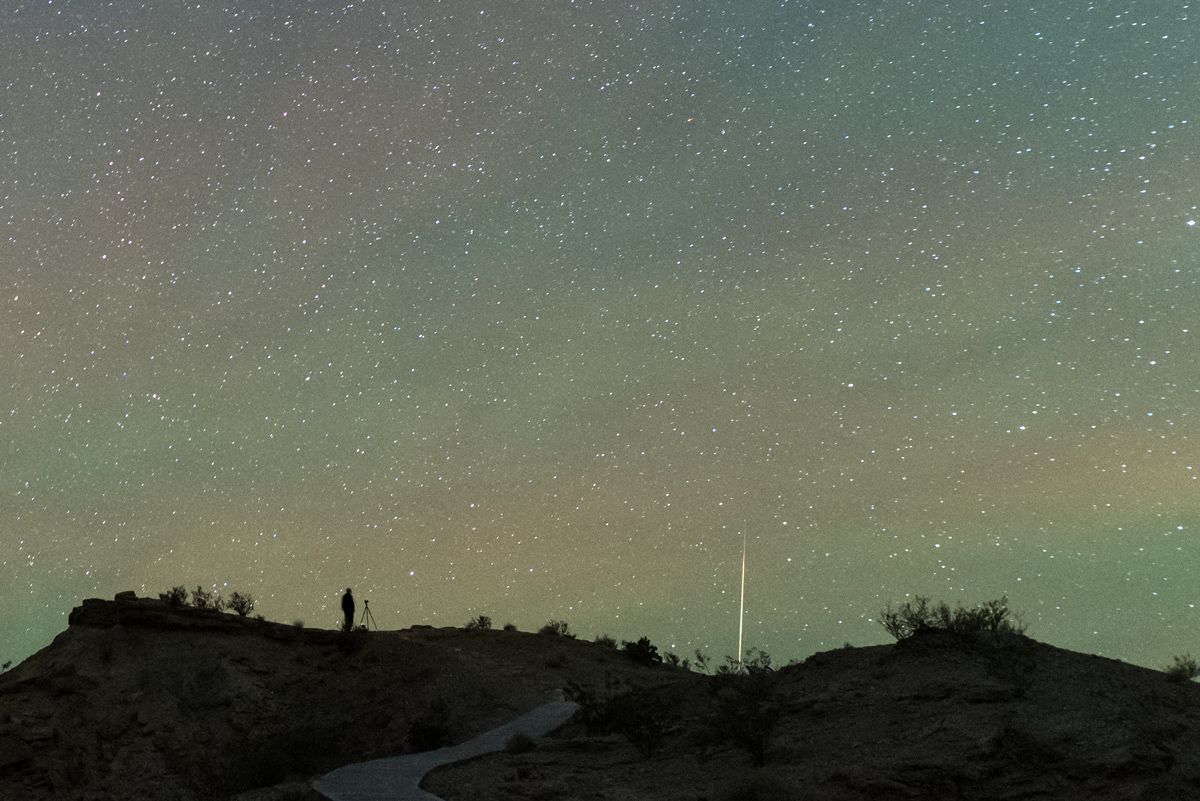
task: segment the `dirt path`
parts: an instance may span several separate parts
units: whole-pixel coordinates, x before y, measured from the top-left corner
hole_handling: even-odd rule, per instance
[[[552,701],[537,707],[524,715],[461,744],[436,750],[352,764],[335,770],[315,780],[312,786],[320,794],[331,801],[442,801],[437,797],[421,789],[420,781],[432,768],[503,750],[512,735],[522,733],[534,738],[543,736],[564,724],[576,711],[577,705],[568,701]]]

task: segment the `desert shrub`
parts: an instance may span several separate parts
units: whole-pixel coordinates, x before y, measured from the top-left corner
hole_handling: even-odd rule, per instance
[[[505,745],[505,751],[512,754],[525,753],[536,749],[536,742],[528,735],[522,732],[517,732],[509,738]]]
[[[674,667],[679,667],[685,670],[690,670],[691,666],[690,660],[686,658],[681,658],[673,652],[665,652],[663,655],[663,662]]]
[[[647,666],[661,664],[664,658],[658,653],[657,647],[653,645],[647,637],[643,636],[636,642],[627,641],[623,642],[622,650],[628,657],[637,663]]]
[[[198,585],[195,591],[192,592],[192,605],[197,608],[209,608],[212,601],[213,593]]]
[[[266,620],[265,616],[261,614],[255,614],[254,619],[258,622],[265,622]]]
[[[1173,663],[1163,669],[1169,680],[1177,682],[1187,682],[1200,676],[1200,664],[1189,654],[1173,656]]]
[[[10,669],[12,665],[12,660],[8,660],[1,664],[0,665],[0,672],[6,671]]]
[[[305,621],[301,619],[297,619],[292,622],[293,629],[300,630],[305,627]]]
[[[574,638],[574,634],[570,632],[568,622],[559,620],[551,620],[539,629],[538,633],[544,635],[558,636]]]
[[[933,631],[941,631],[956,634],[972,634],[984,632],[999,635],[1024,633],[1024,626],[1009,610],[1006,597],[985,602],[974,607],[959,606],[952,609],[945,601],[932,604],[927,597],[918,596],[895,608],[890,602],[880,614],[880,624],[899,642],[917,634]]]
[[[721,676],[758,674],[770,673],[774,671],[769,653],[757,648],[752,648],[747,650],[741,660],[729,655],[725,656],[724,663],[717,666],[715,674]]]
[[[773,672],[772,661],[770,654],[763,650],[756,647],[752,647],[746,651],[741,666],[743,671],[749,674],[757,674]]]
[[[626,688],[609,674],[606,678],[605,690],[602,695],[589,688],[570,680],[566,682],[565,692],[570,699],[575,702],[578,708],[574,719],[582,723],[590,734],[604,733],[603,717],[604,713],[604,701]]]
[[[486,615],[480,615],[468,621],[469,622],[463,627],[467,630],[492,630],[492,619]]]
[[[770,738],[780,716],[779,708],[771,696],[772,678],[768,671],[762,670],[752,673],[724,673],[725,678],[713,685],[716,703],[715,708],[709,719],[709,733],[712,739],[729,742],[749,754],[754,765],[761,766],[766,763]]]
[[[169,591],[159,594],[159,598],[171,606],[176,607],[182,606],[186,604],[188,595],[187,590],[182,585],[172,587]]]
[[[230,596],[227,607],[234,612],[243,617],[247,616],[255,608],[255,602],[251,595],[234,591]]]
[[[667,712],[665,702],[654,696],[628,690],[621,682],[609,676],[603,691],[599,693],[569,681],[566,691],[579,708],[575,716],[591,734],[621,734],[647,759],[658,751],[666,732],[664,721]]]
[[[503,631],[510,632],[516,631],[518,630],[515,624],[510,622],[504,624],[502,628]]]
[[[644,758],[649,759],[657,753],[665,736],[666,729],[664,724],[665,710],[661,701],[654,697],[643,697],[632,692],[617,696],[608,702],[607,721],[610,729],[624,736]]]
[[[198,586],[192,593],[192,605],[197,608],[221,611],[225,608],[225,604],[219,592],[213,592],[204,590],[202,586]]]
[[[601,634],[594,639],[595,643],[608,648],[617,649],[618,646],[616,640],[607,634]]]

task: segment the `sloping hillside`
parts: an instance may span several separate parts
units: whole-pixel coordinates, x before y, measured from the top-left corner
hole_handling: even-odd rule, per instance
[[[644,693],[641,706],[625,705],[608,724],[588,728],[579,721],[531,753],[495,756],[439,771],[427,779],[426,787],[450,800],[566,798],[611,799],[878,801],[889,799],[1045,799],[1091,801],[1102,799],[1196,799],[1200,791],[1200,686],[1169,681],[1165,674],[1108,659],[1065,651],[1019,636],[959,636],[937,632],[918,635],[895,645],[845,649],[817,654],[802,664],[749,676],[709,677],[702,688],[674,686]],[[658,733],[647,738],[639,713],[650,709]]]
[[[634,660],[610,647],[547,634],[426,628],[345,635],[128,598],[84,603],[54,643],[0,678],[0,799],[201,799],[237,797],[246,801],[304,801],[314,798],[307,780],[341,764],[461,742],[566,690],[582,705],[573,722],[529,751],[498,754],[434,773],[426,786],[449,799],[844,799],[1190,799],[1200,797],[1200,687],[1144,668],[1055,648],[1015,634],[924,632],[893,645],[834,650],[782,669],[712,677]]]
[[[72,612],[70,627],[49,646],[0,677],[0,799],[211,799],[281,783],[297,783],[351,761],[424,749],[467,738],[532,707],[569,683],[602,688],[609,680],[634,686],[665,681],[683,671],[640,667],[612,649],[564,637],[517,632],[419,628],[393,632],[340,632],[304,629],[148,600],[89,601]],[[305,795],[293,787],[288,797]]]

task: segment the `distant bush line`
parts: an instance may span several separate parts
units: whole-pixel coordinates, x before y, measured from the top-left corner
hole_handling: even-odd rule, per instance
[[[946,602],[931,603],[927,597],[918,596],[895,608],[889,603],[880,614],[880,624],[899,642],[919,634],[937,631],[963,635],[986,632],[997,635],[1022,635],[1027,627],[1017,618],[1011,614],[1006,597],[988,601],[973,607],[958,606],[952,609]]]
[[[232,592],[228,600],[223,599],[219,592],[206,590],[199,584],[191,594],[190,606],[200,609],[212,609],[218,611],[229,610],[244,618],[254,610],[256,603],[251,595],[236,591]],[[165,592],[159,593],[159,599],[173,607],[189,606],[187,589],[180,584]]]

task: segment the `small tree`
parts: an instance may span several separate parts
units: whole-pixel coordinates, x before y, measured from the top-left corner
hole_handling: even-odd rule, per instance
[[[231,595],[228,601],[228,608],[243,617],[247,616],[255,607],[255,600],[248,594],[243,594],[235,590]]]
[[[159,598],[172,607],[178,607],[186,604],[188,593],[185,587],[180,584],[171,588],[169,591],[159,594]]]

